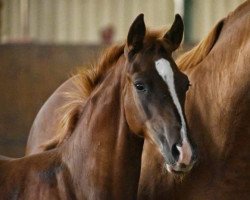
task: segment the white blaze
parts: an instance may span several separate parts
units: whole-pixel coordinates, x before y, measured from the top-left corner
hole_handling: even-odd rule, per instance
[[[181,163],[188,164],[190,163],[192,152],[190,145],[188,142],[187,133],[186,123],[184,118],[182,109],[176,92],[174,80],[174,74],[172,68],[167,60],[163,58],[161,58],[155,62],[157,72],[158,72],[160,76],[161,76],[168,86],[170,93],[170,94],[177,109],[181,119],[181,122],[182,126],[180,131],[183,139],[183,142],[182,147],[177,147],[180,153],[179,160]]]

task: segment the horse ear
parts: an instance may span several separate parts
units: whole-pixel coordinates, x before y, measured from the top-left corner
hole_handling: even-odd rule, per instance
[[[172,25],[169,31],[164,35],[164,39],[165,39],[170,43],[171,47],[171,51],[173,51],[177,49],[179,47],[183,37],[184,26],[183,21],[180,15],[176,13],[174,23]]]
[[[132,54],[134,54],[138,52],[143,46],[143,41],[145,36],[146,30],[145,24],[144,21],[144,16],[145,15],[142,14],[138,15],[130,27],[127,38],[127,42],[128,54],[134,53]]]

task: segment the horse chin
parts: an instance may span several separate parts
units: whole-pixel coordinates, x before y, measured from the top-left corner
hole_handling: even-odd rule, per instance
[[[182,167],[177,164],[173,165],[166,164],[166,168],[169,173],[176,175],[184,175],[191,171],[192,167],[193,167],[192,165],[188,166]]]

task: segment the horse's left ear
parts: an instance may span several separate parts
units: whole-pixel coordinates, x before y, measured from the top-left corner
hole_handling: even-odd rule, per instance
[[[144,16],[145,15],[142,14],[138,15],[130,27],[127,38],[127,45],[126,50],[129,57],[133,56],[136,53],[143,47],[143,41],[146,33],[146,29],[144,21]]]
[[[171,52],[172,51],[174,51],[179,47],[183,37],[184,26],[183,21],[180,15],[176,13],[174,23],[172,25],[169,31],[164,35],[164,40],[165,38],[170,45]]]

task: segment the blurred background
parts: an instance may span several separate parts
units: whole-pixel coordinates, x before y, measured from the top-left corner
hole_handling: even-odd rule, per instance
[[[66,80],[77,67],[86,65],[95,59],[103,48],[112,43],[122,41],[126,38],[129,26],[138,14],[144,13],[146,23],[149,27],[156,28],[169,27],[172,23],[176,12],[183,16],[185,26],[184,49],[190,48],[205,37],[218,20],[226,16],[245,0],[129,0],[0,0],[0,96],[0,154],[15,157],[23,157],[28,134],[33,121],[38,111],[46,100],[60,84]]]

